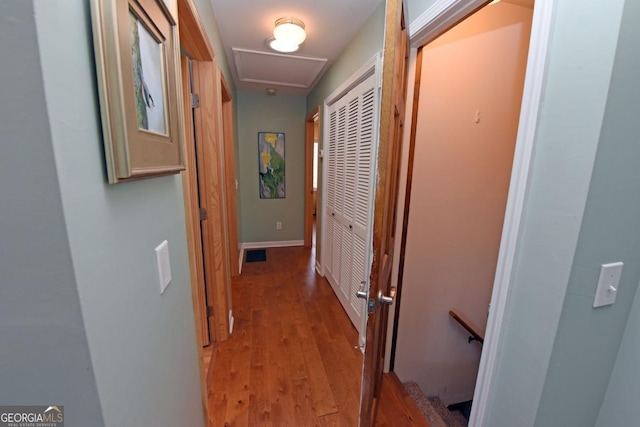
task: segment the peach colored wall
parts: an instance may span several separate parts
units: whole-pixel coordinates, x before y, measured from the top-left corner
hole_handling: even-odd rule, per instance
[[[485,329],[501,234],[518,122],[532,14],[531,9],[502,2],[483,9],[425,48],[423,55],[419,110],[403,289],[395,366],[395,370],[402,381],[416,381],[428,396],[438,395],[447,404],[470,400],[473,394],[481,350],[480,344],[467,342],[468,334],[448,316],[449,309],[458,309],[483,331]]]

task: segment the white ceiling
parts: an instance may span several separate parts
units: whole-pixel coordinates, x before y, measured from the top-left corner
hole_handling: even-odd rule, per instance
[[[296,95],[307,95],[323,74],[331,65],[382,0],[211,0],[219,28],[226,57],[232,72],[236,89],[243,91],[264,91],[268,87],[276,88],[279,94]],[[271,37],[276,19],[285,16],[292,16],[300,19],[305,23],[307,38],[301,49],[294,53],[277,55],[265,45],[265,40]],[[240,65],[240,70],[245,81],[240,80],[236,63]],[[256,80],[265,80],[272,83],[255,83]]]

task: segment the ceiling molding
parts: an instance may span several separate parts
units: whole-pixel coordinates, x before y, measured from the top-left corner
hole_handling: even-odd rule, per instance
[[[328,59],[297,56],[237,48],[232,48],[238,79],[243,82],[257,83],[307,89],[312,86],[326,65]]]

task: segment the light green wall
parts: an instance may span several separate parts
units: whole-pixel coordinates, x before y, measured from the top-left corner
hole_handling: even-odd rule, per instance
[[[239,91],[237,95],[239,132],[239,188],[242,208],[241,215],[241,242],[303,241],[304,190],[305,97],[300,96],[271,96],[261,93]],[[285,171],[286,199],[260,199],[258,177],[258,135],[260,131],[285,133]],[[276,221],[282,221],[282,230],[276,230]]]
[[[322,106],[326,98],[357,70],[376,54],[382,51],[384,38],[385,4],[383,0],[370,16],[365,23],[343,51],[338,59],[336,60],[307,97],[306,106],[308,114],[318,106]]]
[[[89,425],[98,427],[104,425],[85,327],[65,222],[49,126],[32,1],[0,2],[0,86],[0,343],[0,401],[2,405],[42,405],[57,404],[65,406],[65,420],[69,426]]]
[[[585,244],[592,244],[581,229],[586,208],[597,202],[597,195],[588,193],[603,120],[609,120],[605,113],[624,0],[604,3],[585,3],[578,0],[564,0],[557,3],[549,49],[546,80],[543,89],[543,101],[539,117],[519,245],[514,268],[501,345],[498,351],[498,365],[489,399],[487,426],[512,426],[515,419],[521,425],[534,426],[548,420],[545,415],[553,410],[547,398],[556,397],[559,404],[567,404],[566,417],[576,416],[566,424],[555,420],[546,425],[593,425],[593,411],[587,410],[585,416],[592,423],[574,424],[574,420],[583,420],[576,412],[591,406],[599,407],[598,393],[602,393],[601,389],[592,394],[584,392],[584,382],[577,377],[588,374],[584,364],[577,360],[572,361],[580,369],[571,372],[561,380],[567,382],[561,386],[548,376],[558,373],[553,365],[565,354],[579,355],[593,347],[583,348],[566,335],[570,332],[583,337],[591,327],[574,323],[592,304],[597,266],[616,257],[608,242],[601,250],[593,251],[587,261]],[[589,356],[584,359],[592,362],[595,369],[610,370],[609,350],[602,350],[603,362]],[[585,227],[606,228],[602,216],[593,223],[588,210],[585,217]],[[591,333],[592,344],[609,343],[609,337]],[[604,316],[608,309],[602,309],[592,316]],[[626,310],[623,303],[612,310]],[[601,388],[603,384],[595,383],[589,386]],[[575,407],[579,395],[581,408]],[[558,393],[569,388],[572,393]],[[596,330],[607,329],[605,323]]]
[[[636,292],[632,308],[628,320],[623,339],[604,400],[595,427],[624,427],[636,425],[640,416],[640,406],[637,399],[640,395],[640,371],[637,366],[640,359],[640,292]]]
[[[213,8],[210,0],[194,0],[197,9],[202,23],[208,36],[215,54],[215,59],[217,66],[219,66],[223,73],[227,82],[231,87],[235,93],[232,76],[223,47],[216,18],[214,14]]]
[[[640,166],[640,147],[637,137],[640,133],[640,122],[637,115],[640,110],[640,86],[637,81],[640,58],[637,43],[640,38],[640,2],[626,1],[618,45],[601,134],[584,216],[561,317],[535,425],[542,427],[551,425],[574,426],[595,425],[618,353],[640,277]],[[601,263],[621,261],[625,264],[615,305],[596,309],[592,308]],[[610,400],[621,398],[638,401],[640,393],[632,393],[635,386],[629,387],[629,379],[639,379],[637,363],[622,378],[614,379],[612,386],[621,390],[610,392]],[[630,413],[637,412],[637,404],[633,404],[618,417],[616,413],[602,414],[600,423],[609,427],[634,425],[638,423],[627,418]],[[627,348],[621,358],[638,353],[637,335],[631,337],[636,326],[629,322]]]
[[[198,367],[186,242],[186,235],[181,178],[177,175],[109,186],[106,182],[90,23],[89,0],[73,2],[54,2],[38,0],[34,4],[47,107],[66,229],[93,369],[105,424],[110,426],[147,425],[151,416],[157,426],[203,425]],[[160,295],[154,248],[165,239],[169,242],[173,278],[164,295]]]
[[[324,75],[307,98],[306,104],[307,114],[319,106],[322,113],[324,101],[331,94],[363,65],[375,55],[381,53],[383,49],[384,35],[385,11],[386,2],[382,1],[344,50],[336,61]],[[319,213],[322,208],[323,159],[320,159],[318,167],[318,199],[317,204]],[[320,213],[316,218],[316,230],[317,236],[321,236],[322,230],[323,217]],[[316,238],[316,250],[317,258],[320,262],[322,257],[321,244],[321,238]],[[323,142],[324,126],[321,113],[320,128],[320,139],[319,148],[323,149]]]

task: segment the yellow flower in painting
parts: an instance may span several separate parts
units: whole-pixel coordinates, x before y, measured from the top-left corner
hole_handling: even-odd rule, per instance
[[[276,143],[278,138],[277,134],[273,133],[268,133],[264,135],[264,140],[272,145],[272,146],[275,150]]]
[[[262,152],[261,154],[263,165],[265,169],[268,167],[270,160],[271,155],[270,154],[269,152]]]

